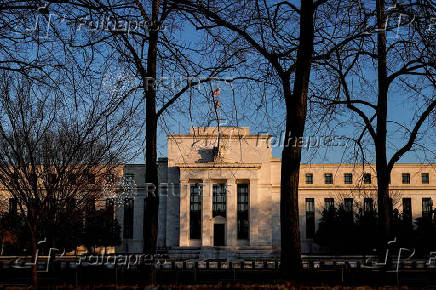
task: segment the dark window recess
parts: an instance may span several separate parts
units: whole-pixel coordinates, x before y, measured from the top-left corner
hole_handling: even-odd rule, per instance
[[[226,184],[213,184],[213,203],[212,207],[213,213],[213,217],[219,216],[226,217]]]
[[[364,184],[371,184],[372,182],[372,178],[370,173],[365,173],[363,177],[364,181]]]
[[[404,221],[409,222],[407,223],[412,223],[412,211],[411,198],[403,198],[402,200],[403,212],[402,216]]]
[[[431,219],[432,217],[432,209],[433,203],[431,198],[422,198],[422,217],[425,219]]]
[[[71,174],[68,175],[68,181],[70,185],[76,185],[76,181],[77,177],[76,174],[71,173]]]
[[[325,179],[325,184],[333,184],[333,175],[331,173],[327,173],[324,175]]]
[[[422,180],[422,184],[429,184],[429,173],[423,173],[421,174]]]
[[[15,198],[9,198],[9,214],[13,214],[13,215],[17,214],[17,199]]]
[[[326,198],[324,199],[325,205],[325,210],[330,210],[334,209],[334,198]]]
[[[48,183],[50,184],[54,184],[56,183],[57,175],[55,174],[49,174],[48,177]]]
[[[249,184],[238,184],[237,187],[237,235],[238,239],[249,239]]]
[[[403,173],[402,176],[402,183],[405,184],[410,184],[410,173]]]
[[[345,198],[344,201],[344,210],[349,213],[352,213],[353,211],[353,198]]]
[[[110,198],[107,198],[106,201],[106,209],[108,213],[108,214],[112,214],[113,217],[114,213],[114,199]]]
[[[66,204],[66,208],[68,213],[70,213],[76,210],[76,199],[73,197],[68,197],[67,200],[68,200]]]
[[[306,173],[306,184],[313,184],[313,174],[311,173]]]
[[[134,210],[134,199],[132,198],[126,198],[124,201],[124,211],[123,232],[123,238],[126,239],[132,239],[133,237],[133,230]]]
[[[86,200],[86,211],[87,213],[91,213],[95,211],[95,198],[91,197],[88,197]]]
[[[373,199],[371,198],[364,198],[364,213],[368,213],[373,211]]]
[[[93,174],[88,174],[87,176],[88,180],[88,184],[95,184],[95,175]]]
[[[352,184],[353,182],[353,175],[350,173],[345,173],[344,176],[344,183],[347,184]]]
[[[310,239],[314,238],[315,232],[315,215],[314,198],[306,198],[305,202],[306,210],[306,239]]]
[[[202,206],[201,200],[202,198],[202,188],[201,184],[191,184],[190,187],[190,239],[201,239],[201,230],[202,222],[201,224]]]

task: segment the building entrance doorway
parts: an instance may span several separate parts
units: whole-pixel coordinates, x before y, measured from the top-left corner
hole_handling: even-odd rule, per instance
[[[225,246],[225,224],[214,224],[214,246]]]

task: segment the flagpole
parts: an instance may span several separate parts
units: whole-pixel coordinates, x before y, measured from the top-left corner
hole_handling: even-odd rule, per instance
[[[219,153],[220,139],[220,127],[221,111],[220,94],[218,94],[218,142],[217,142],[218,147],[218,151]]]

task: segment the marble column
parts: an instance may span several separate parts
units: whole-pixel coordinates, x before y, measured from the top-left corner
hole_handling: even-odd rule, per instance
[[[212,184],[210,180],[206,180],[203,185],[202,206],[202,246],[213,246],[213,241],[212,234],[213,236],[212,205]]]
[[[189,231],[190,219],[189,221],[190,213],[190,192],[189,185],[187,180],[181,180],[180,189],[180,241],[179,243],[181,247],[185,246],[189,246]]]
[[[237,187],[235,179],[227,179],[227,206],[226,204],[227,211],[226,216],[227,214],[226,221],[226,246],[237,246]]]
[[[253,178],[251,180],[250,178],[249,199],[249,207],[250,205],[249,213],[250,241],[250,245],[253,246],[257,246],[258,244],[258,226],[257,221],[258,211],[258,207],[261,205],[258,205],[258,200],[257,195],[258,187],[257,189],[258,180]]]

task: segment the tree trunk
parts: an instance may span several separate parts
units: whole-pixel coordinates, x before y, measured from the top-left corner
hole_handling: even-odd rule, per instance
[[[281,177],[281,199],[280,208],[281,230],[281,269],[283,276],[287,279],[297,279],[302,266],[301,255],[301,247],[299,223],[298,191],[301,156],[301,146],[293,146],[293,141],[303,137],[306,117],[307,103],[307,95],[310,76],[313,48],[313,5],[312,1],[301,0],[301,7],[300,32],[300,41],[297,54],[296,66],[294,84],[294,90],[291,94],[290,85],[290,79],[289,75],[281,75],[282,79],[287,112],[286,121],[286,138],[289,138],[285,144],[282,154]]]
[[[385,7],[384,0],[377,0],[376,2],[378,34],[377,35],[377,47],[378,79],[378,92],[377,115],[377,131],[375,143],[376,151],[376,166],[378,187],[377,192],[379,225],[380,237],[381,237],[380,244],[381,249],[385,247],[385,244],[391,236],[391,219],[389,211],[389,184],[390,172],[387,165],[386,147],[387,133],[387,102],[388,88],[387,67],[386,58],[387,60],[386,37],[385,29],[386,22]]]
[[[153,24],[150,30],[150,32],[147,61],[147,77],[145,87],[146,111],[146,151],[145,155],[146,167],[146,172],[145,176],[146,182],[156,189],[153,193],[149,191],[145,201],[143,234],[144,240],[144,253],[151,254],[155,254],[156,248],[158,228],[158,212],[159,202],[157,189],[158,185],[157,147],[157,125],[158,117],[156,111],[156,90],[155,86],[157,66],[158,38],[158,26],[157,28],[160,0],[154,0],[152,6],[152,20]]]

